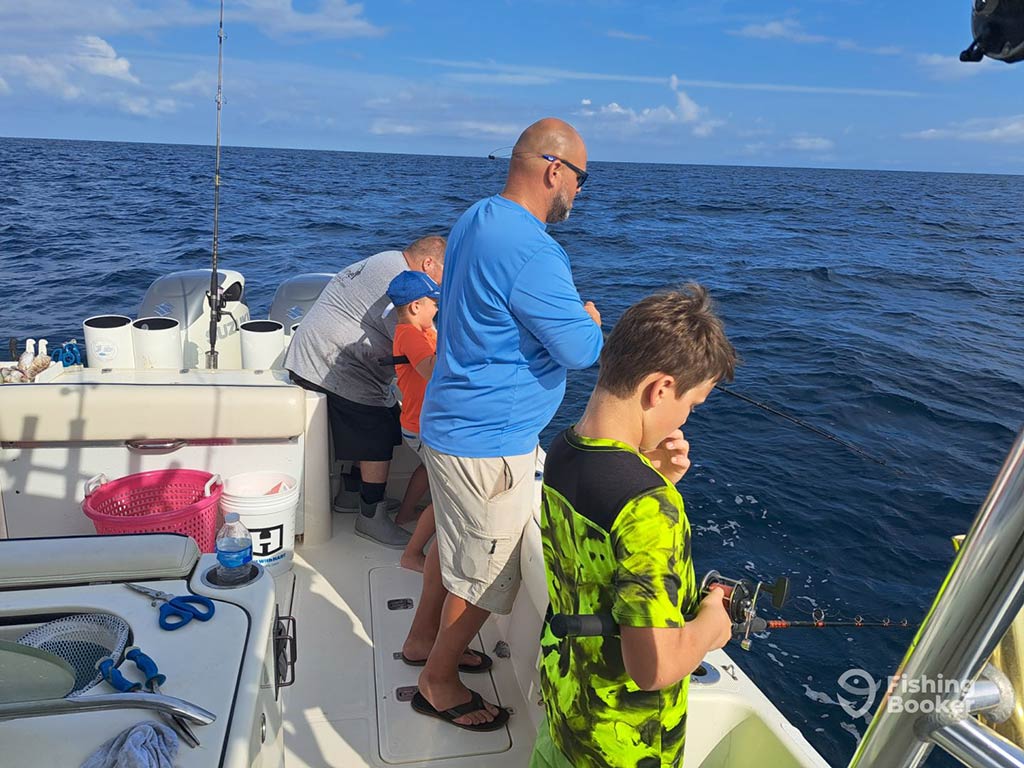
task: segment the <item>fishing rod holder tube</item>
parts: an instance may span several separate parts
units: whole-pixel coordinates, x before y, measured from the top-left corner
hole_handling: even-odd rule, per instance
[[[985,717],[996,722],[1002,722],[1012,714],[1013,706],[1012,689],[1008,700],[1005,691],[996,683],[986,679],[980,679],[975,682],[962,702],[965,712],[972,715],[984,713]]]
[[[967,697],[994,650],[1024,606],[1024,430],[1017,437],[931,607],[901,663],[848,767],[853,768],[917,768],[926,758],[936,743],[970,767],[1024,766],[1024,752],[983,725],[966,716]],[[952,722],[934,718],[937,704],[966,712]],[[981,685],[976,705],[988,696],[988,685]],[[894,706],[899,696],[901,706]]]

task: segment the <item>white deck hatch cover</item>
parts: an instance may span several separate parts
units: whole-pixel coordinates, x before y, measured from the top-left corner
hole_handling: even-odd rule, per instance
[[[416,687],[420,668],[409,666],[396,656],[400,651],[413,617],[420,593],[421,578],[419,574],[397,567],[376,567],[369,571],[370,587],[371,623],[374,651],[374,665],[380,757],[387,763],[399,764],[501,753],[511,749],[511,739],[507,726],[492,732],[471,732],[415,712],[408,701],[398,701],[396,694],[398,688]],[[462,675],[467,686],[479,692],[484,699],[496,703],[501,702],[490,672],[483,674]],[[388,609],[388,601],[405,600],[408,608]],[[478,650],[484,650],[478,635],[472,646]]]

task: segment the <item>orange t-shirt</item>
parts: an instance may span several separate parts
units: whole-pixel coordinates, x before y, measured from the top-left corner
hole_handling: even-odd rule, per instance
[[[420,415],[427,382],[414,368],[418,364],[436,353],[437,333],[435,329],[424,331],[411,324],[401,323],[396,326],[393,344],[393,356],[406,356],[411,363],[395,365],[398,387],[402,395],[401,426],[408,431],[419,434],[420,430]]]

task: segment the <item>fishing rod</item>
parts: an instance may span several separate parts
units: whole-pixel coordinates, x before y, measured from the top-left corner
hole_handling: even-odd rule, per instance
[[[701,580],[699,592],[703,599],[713,588],[719,588],[724,592],[723,603],[732,624],[732,634],[744,651],[751,648],[751,635],[765,631],[794,628],[830,628],[834,627],[855,628],[914,628],[905,619],[895,623],[887,619],[880,621],[867,621],[858,615],[852,620],[826,621],[824,611],[815,608],[810,621],[767,620],[757,615],[758,600],[770,595],[772,607],[781,611],[789,598],[789,579],[781,576],[771,585],[746,579],[731,579],[723,576],[717,571],[711,570]],[[619,636],[619,627],[610,613],[594,614],[551,614],[549,624],[554,637]],[[688,621],[693,620],[695,615],[683,617]]]
[[[858,615],[851,620],[826,620],[824,612],[820,609],[814,609],[811,621],[805,621],[771,620],[759,619],[764,625],[764,630],[799,628],[861,628],[865,627],[874,628],[916,628],[905,618],[898,621],[893,621],[888,618],[876,621],[869,621]],[[754,631],[762,631],[755,627]]]
[[[828,431],[807,422],[770,405],[760,402],[748,396],[717,383],[715,389],[772,414],[778,416],[818,435],[830,440],[875,463],[886,467],[900,475],[905,473],[890,465],[885,461],[874,456],[853,444]]]
[[[223,27],[224,11],[224,1],[220,0],[220,7],[218,42],[218,80],[216,98],[216,143],[214,187],[213,231],[212,252],[212,266],[210,288],[207,296],[211,310],[209,333],[209,349],[206,353],[206,369],[218,369],[218,353],[216,347],[219,323],[222,318],[222,312],[227,302],[219,289],[218,268],[219,201],[220,185],[221,125],[221,113],[223,101],[222,88],[224,31]]]

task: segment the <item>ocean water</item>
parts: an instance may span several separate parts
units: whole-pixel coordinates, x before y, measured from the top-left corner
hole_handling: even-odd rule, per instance
[[[726,575],[792,579],[791,601],[780,616],[807,620],[816,606],[832,621],[855,617],[921,620],[952,558],[950,537],[967,529],[1022,422],[1024,388],[1024,276],[1020,232],[1024,177],[597,163],[569,221],[550,230],[569,252],[581,295],[596,302],[609,328],[631,303],[660,288],[697,280],[711,289],[743,361],[733,388],[847,439],[888,464],[885,468],[750,405],[716,392],[685,426],[694,466],[681,485],[693,529],[698,574],[713,567]],[[103,311],[133,315],[149,283],[164,272],[207,266],[212,238],[212,147],[0,139],[0,338],[81,338],[81,319]],[[253,317],[265,316],[277,284],[297,272],[329,271],[427,233],[445,233],[468,204],[501,188],[505,164],[485,159],[229,148],[222,153],[221,265],[242,271]],[[912,636],[905,629],[776,630],[745,653],[731,644],[733,657],[833,764],[845,764],[868,723],[838,706],[840,674],[857,667],[880,679],[892,673]],[[565,400],[542,442],[578,417],[594,380],[594,370],[572,374]]]

